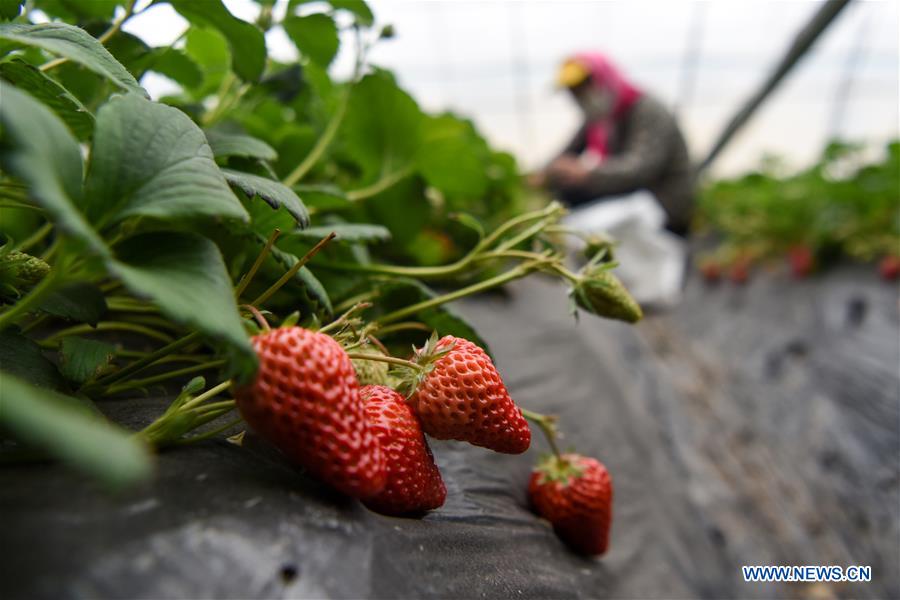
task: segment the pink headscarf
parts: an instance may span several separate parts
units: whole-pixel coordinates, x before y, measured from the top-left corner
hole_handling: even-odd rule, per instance
[[[613,110],[609,116],[603,120],[590,123],[587,130],[587,144],[586,149],[604,159],[609,153],[608,146],[609,136],[615,121],[628,111],[642,95],[642,91],[631,84],[603,53],[596,52],[583,52],[575,55],[571,58],[588,67],[592,77],[592,84],[602,89],[612,91],[615,103]]]

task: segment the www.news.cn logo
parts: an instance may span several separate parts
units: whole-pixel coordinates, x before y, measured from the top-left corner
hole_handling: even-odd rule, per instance
[[[742,566],[743,579],[747,582],[871,582],[871,566],[849,566],[845,568],[838,566],[768,566]]]

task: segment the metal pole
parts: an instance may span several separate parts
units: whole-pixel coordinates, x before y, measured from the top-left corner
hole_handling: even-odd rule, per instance
[[[851,0],[827,0],[807,24],[797,35],[785,54],[760,88],[749,98],[724,129],[708,155],[698,167],[698,174],[709,166],[765,100],[799,61]]]

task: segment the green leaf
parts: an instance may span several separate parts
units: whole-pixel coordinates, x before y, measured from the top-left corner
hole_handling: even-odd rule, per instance
[[[283,206],[294,218],[300,227],[306,227],[309,222],[309,214],[298,196],[288,187],[276,181],[255,175],[226,169],[221,169],[227,181],[233,186],[239,189],[251,199],[258,196],[276,210]]]
[[[65,384],[54,364],[44,356],[42,349],[35,341],[25,336],[15,327],[10,327],[0,331],[0,365],[4,372],[18,376],[38,386],[54,389],[59,389]]]
[[[204,75],[199,65],[182,51],[171,47],[154,48],[145,62],[147,69],[161,74],[187,88],[195,88],[202,85]]]
[[[194,234],[180,233],[149,233],[133,237],[118,245],[116,259],[108,266],[134,294],[153,300],[164,315],[176,322],[193,327],[207,335],[227,343],[241,354],[243,371],[255,366],[255,356],[243,328],[234,299],[233,289],[220,253],[216,245],[207,239]]]
[[[215,158],[237,156],[269,161],[277,160],[277,153],[273,148],[261,140],[247,135],[227,133],[215,130],[207,130],[206,136]]]
[[[100,227],[109,226],[129,217],[143,216],[171,222],[194,218],[250,220],[246,211],[232,192],[215,162],[204,133],[183,113],[178,109],[145,100],[135,94],[113,98],[98,111],[92,155],[83,207],[88,217]]]
[[[84,139],[90,135],[94,125],[94,117],[83,105],[79,100],[55,80],[49,77],[35,67],[21,60],[16,59],[0,64],[0,76],[25,91],[49,108],[62,119],[69,128],[80,139]]]
[[[389,230],[381,225],[370,224],[336,223],[337,224],[312,227],[305,230],[292,232],[288,236],[296,238],[316,242],[333,232],[337,234],[335,241],[341,241],[353,243],[376,242],[389,240],[391,236]]]
[[[363,26],[370,26],[374,21],[374,17],[371,10],[363,0],[328,0],[328,3],[336,10],[344,10],[348,11],[354,15],[356,22]],[[303,4],[314,2],[316,0],[290,0],[288,4],[288,14],[293,14],[294,9]]]
[[[348,199],[344,191],[336,186],[329,184],[323,184],[307,185],[296,185],[292,187],[303,199],[304,204],[315,209],[324,211],[345,209],[353,206],[353,202]]]
[[[19,14],[21,7],[25,0],[0,0],[0,19],[9,20],[15,19]]]
[[[397,86],[392,77],[386,72],[381,71],[366,76],[354,87],[342,128],[342,134],[348,154],[363,168],[364,178],[371,181],[381,174],[390,173],[407,167],[414,161],[422,141],[423,116],[414,100]]]
[[[429,184],[442,191],[445,195],[477,199],[484,195],[488,186],[487,168],[490,153],[488,146],[477,134],[471,124],[449,115],[444,115],[437,117],[427,117],[424,122],[423,142],[416,158],[418,169]]]
[[[127,69],[116,60],[103,45],[81,28],[62,23],[55,22],[40,24],[0,24],[0,38],[28,46],[38,47],[71,60],[106,78],[123,89],[148,97],[146,92],[137,82]]]
[[[30,186],[30,194],[48,213],[61,229],[85,245],[96,254],[103,255],[107,253],[106,246],[75,206],[81,197],[82,165],[80,146],[60,118],[31,96],[0,80],[0,122],[3,126],[0,136],[0,161],[5,169],[25,180]]]
[[[339,41],[337,28],[333,20],[325,14],[319,13],[301,17],[293,16],[286,17],[282,24],[286,32],[301,53],[319,65],[327,67],[335,57],[339,46]]]
[[[45,312],[63,318],[96,326],[106,313],[108,308],[102,291],[94,284],[83,282],[74,282],[63,286],[46,297],[40,305],[40,309]]]
[[[125,0],[39,0],[34,6],[49,15],[59,17],[65,20],[78,21],[92,20],[107,21],[112,19],[116,5],[124,4]]]
[[[329,2],[336,10],[345,10],[351,12],[356,18],[357,23],[363,26],[369,26],[373,24],[374,20],[374,16],[367,3],[362,0],[329,0]]]
[[[201,2],[194,0],[169,0],[175,9],[192,23],[211,26],[219,31],[227,39],[231,54],[233,71],[244,81],[258,81],[263,72],[266,59],[266,46],[264,34],[258,27],[233,16],[220,0],[208,0]]]
[[[200,100],[217,90],[226,74],[230,73],[230,54],[227,41],[223,35],[216,30],[191,27],[186,37],[185,49],[189,57],[199,64],[204,75],[203,84],[192,91],[196,99]]]
[[[64,377],[70,381],[78,384],[82,384],[96,377],[111,361],[115,354],[115,346],[106,342],[76,337],[67,337],[62,340],[60,351],[60,368]]]
[[[119,428],[86,411],[76,399],[34,386],[14,375],[0,372],[2,379],[0,386],[0,422],[17,440],[43,449],[67,465],[84,472],[111,486],[120,487],[136,483],[149,477],[153,467],[149,449],[130,432]]]

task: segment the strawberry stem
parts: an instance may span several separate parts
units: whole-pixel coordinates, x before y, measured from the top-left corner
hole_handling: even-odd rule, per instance
[[[368,360],[378,362],[383,362],[407,367],[415,370],[416,371],[424,371],[425,367],[411,361],[406,360],[389,356],[384,356],[361,353],[347,353],[349,358],[359,360]]]
[[[277,281],[251,303],[254,306],[258,306],[266,301],[274,294],[285,284],[328,243],[336,237],[336,233],[332,232],[323,238],[296,263]]]
[[[523,277],[542,266],[549,259],[542,259],[520,264],[506,272],[472,285],[395,311],[376,320],[380,324],[387,324],[415,314],[421,311],[472,295],[499,286],[516,279]]]
[[[275,228],[257,257],[250,269],[240,280],[235,290],[235,298],[238,299],[250,283],[270,252],[272,247],[280,234],[280,229]]]
[[[352,314],[358,311],[363,310],[372,306],[372,304],[368,302],[358,302],[352,306],[339,317],[327,325],[318,330],[321,333],[326,333],[340,327],[347,322],[347,321]]]
[[[201,404],[208,399],[213,397],[218,394],[227,390],[233,383],[229,380],[228,380],[217,385],[182,405],[180,409],[185,410],[192,408]]]
[[[384,336],[399,331],[414,330],[430,332],[434,329],[421,322],[408,321],[377,328],[376,332],[383,337]]]
[[[136,361],[111,374],[104,377],[97,381],[94,386],[107,386],[128,376],[138,372],[148,367],[160,359],[171,354],[175,351],[189,345],[195,341],[201,336],[196,332],[183,337]]]
[[[261,329],[265,332],[271,331],[271,328],[267,321],[260,311],[254,306],[245,304],[240,307],[249,311],[253,315],[254,319],[259,325]]]
[[[227,362],[224,360],[215,360],[171,371],[142,379],[132,380],[126,383],[111,386],[107,388],[103,394],[105,396],[112,395],[120,392],[143,387],[177,377],[211,369],[222,366]]]
[[[555,425],[557,417],[549,415],[545,415],[528,410],[520,407],[521,412],[526,419],[536,424],[542,431],[554,455],[561,459],[561,454],[556,442],[556,438],[558,433]]]

